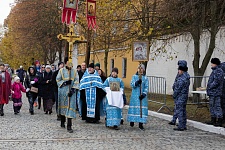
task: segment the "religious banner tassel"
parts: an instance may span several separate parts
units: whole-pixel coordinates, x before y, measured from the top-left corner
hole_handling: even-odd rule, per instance
[[[67,17],[66,24],[70,24],[71,18],[71,11],[69,9],[67,12]]]
[[[71,18],[72,16],[72,20],[75,24],[76,20],[76,11],[72,11]]]
[[[67,11],[66,9],[63,9],[62,14],[62,22],[64,23],[66,19]]]

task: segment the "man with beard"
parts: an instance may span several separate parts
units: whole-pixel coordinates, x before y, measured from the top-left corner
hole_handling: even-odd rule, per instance
[[[73,66],[71,62],[68,61],[68,57],[65,58],[65,62],[66,66],[64,68],[60,69],[58,74],[56,78],[57,84],[59,88],[58,91],[58,115],[61,115],[61,127],[64,128],[65,128],[66,116],[67,118],[67,130],[70,134],[71,133],[73,132],[72,127],[72,119],[75,118],[76,118],[76,89],[79,89],[79,77],[76,71],[77,70],[74,70],[72,66]]]
[[[94,64],[92,62],[90,65],[89,63],[88,69],[84,74],[80,82],[80,98],[82,102],[82,106],[81,110],[82,116],[82,120],[86,120],[86,122],[91,123],[98,123],[100,119],[100,115],[103,114],[103,98],[105,97],[106,93],[103,89],[103,85],[100,77],[97,72],[94,68]]]

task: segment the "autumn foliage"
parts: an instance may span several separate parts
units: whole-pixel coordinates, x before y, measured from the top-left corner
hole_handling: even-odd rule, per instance
[[[39,60],[43,63],[53,63],[56,59],[56,53],[61,51],[61,44],[57,37],[58,33],[62,32],[61,15],[60,17],[61,12],[60,7],[62,4],[61,0],[34,0],[30,1],[26,0],[17,0],[17,4],[12,8],[10,13],[8,17],[5,21],[5,25],[8,29],[4,37],[1,41],[0,47],[1,53],[1,57],[3,61],[9,63],[13,67],[17,67],[20,65],[28,66],[32,64],[35,59]]]

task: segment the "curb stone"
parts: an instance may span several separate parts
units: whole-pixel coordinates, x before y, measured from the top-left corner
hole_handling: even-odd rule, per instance
[[[187,119],[187,125],[201,130],[206,131],[213,133],[214,133],[218,134],[223,135],[225,136],[225,128],[223,127],[217,127],[210,125],[209,125],[199,122]],[[171,120],[173,116],[171,115],[160,113],[152,111],[149,110],[148,113],[148,115],[159,118],[164,120],[171,121]],[[127,105],[123,108],[127,109],[130,107]]]

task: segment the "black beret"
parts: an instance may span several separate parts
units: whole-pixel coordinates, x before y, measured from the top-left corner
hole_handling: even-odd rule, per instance
[[[212,64],[220,65],[221,63],[219,59],[217,58],[212,58],[211,61]]]
[[[88,66],[88,68],[91,67],[89,68],[94,68],[94,63],[90,63]]]

